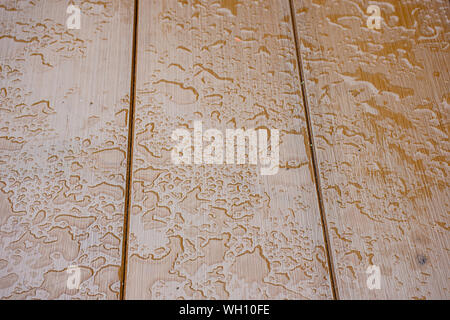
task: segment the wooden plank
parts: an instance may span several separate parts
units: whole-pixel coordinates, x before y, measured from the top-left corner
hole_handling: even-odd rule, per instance
[[[326,252],[313,174],[299,81],[289,2],[272,0],[246,2],[228,1],[171,1],[148,0],[139,2],[139,13],[135,126],[131,207],[125,294],[127,299],[206,298],[241,299],[262,298],[332,298]],[[174,165],[170,154],[177,142],[170,139],[175,129],[183,128],[192,133],[195,121],[200,122],[204,130],[215,128],[225,135],[227,129],[244,128],[266,128],[280,131],[279,157],[280,167],[275,175],[261,175],[260,166],[223,164]]]
[[[449,178],[449,61],[449,1],[364,1],[294,0],[294,6],[315,144],[317,155],[326,216],[339,297],[344,299],[377,298],[421,299],[425,298],[450,299],[449,286]],[[381,289],[368,290],[366,269],[371,265],[379,265],[381,273]],[[369,29],[367,25],[369,3],[378,5],[382,15],[381,29]]]
[[[121,264],[127,141],[133,29],[133,0],[116,0],[104,2],[69,1],[81,9],[81,28],[77,30],[66,27],[68,1],[56,0],[15,1],[1,0],[0,5],[0,188],[0,297],[4,299],[42,298],[46,299],[93,298],[117,299],[120,288],[119,272]],[[76,273],[66,273],[70,265],[79,266],[81,283],[78,291],[67,285],[68,280],[75,279]]]

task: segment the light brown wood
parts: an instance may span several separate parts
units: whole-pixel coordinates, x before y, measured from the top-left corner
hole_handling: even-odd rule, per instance
[[[125,298],[132,299],[204,298],[241,299],[332,299],[331,280],[314,175],[314,164],[319,169],[319,181],[338,299],[398,298],[402,299],[449,298],[449,148],[450,51],[448,1],[279,0],[249,1],[220,0],[212,1],[142,0],[139,12],[135,123],[133,137],[128,137],[133,38],[134,1],[0,0],[0,299],[119,298],[120,290],[126,183],[128,138],[133,140],[131,195],[126,266]],[[225,134],[227,129],[278,129],[280,133],[280,168],[275,175],[261,175],[261,165],[210,164],[174,165],[170,155],[176,143],[170,138],[175,129],[193,130],[195,121],[202,124],[204,131],[214,128]],[[82,8],[81,30],[66,29],[66,9],[72,3]],[[368,5],[380,6],[383,20],[379,31],[367,28]],[[381,290],[369,290],[366,269],[373,264],[381,268]],[[72,264],[81,268],[81,285],[78,291],[67,288],[68,268]],[[305,93],[301,87],[290,9],[294,8]],[[317,164],[313,161],[302,99],[304,93],[308,104]]]
[[[422,1],[362,1],[294,0],[295,13],[318,163],[334,269],[336,273],[338,294],[341,299],[399,298],[404,299],[449,299],[449,178],[449,62],[449,2],[444,0]],[[381,270],[381,290],[369,290],[366,284],[368,265],[378,265]],[[367,26],[369,4],[377,4],[381,10],[383,21],[379,30],[370,30]]]
[[[133,157],[132,194],[125,293],[127,299],[210,298],[235,299],[332,298],[327,259],[309,149],[309,144],[303,111],[289,1],[174,1],[146,0],[139,2],[139,9],[135,128]],[[280,169],[276,175],[261,176],[258,165],[174,165],[171,158],[171,151],[176,143],[171,140],[172,132],[179,128],[193,130],[194,121],[201,121],[204,131],[213,127],[224,133],[226,129],[243,128],[268,128],[280,130]]]
[[[118,0],[101,2],[52,0],[16,1],[0,1],[0,276],[0,298],[24,299],[41,298],[47,299],[90,298],[117,299],[120,287],[119,272],[121,266],[126,168],[129,100],[131,73],[134,1]],[[69,30],[65,23],[69,16],[66,12],[69,2],[81,7],[81,30]],[[79,290],[67,288],[67,268],[71,265],[79,266],[81,274],[81,284]]]

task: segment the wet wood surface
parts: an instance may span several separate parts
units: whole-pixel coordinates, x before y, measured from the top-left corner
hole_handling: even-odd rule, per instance
[[[449,299],[449,148],[450,50],[448,1],[282,0],[241,1],[231,0],[138,0],[88,1],[0,0],[0,299],[390,299]],[[271,152],[279,148],[279,167],[274,175],[265,174],[258,148],[257,163],[228,164],[226,132],[232,129],[267,131]],[[199,163],[175,164],[171,156],[178,143],[171,138],[176,129],[188,130],[195,142],[194,128],[205,134],[210,128],[223,138],[224,163],[211,165],[195,146],[186,150]],[[67,29],[68,4],[78,5],[82,13],[80,30]],[[373,265],[380,267],[380,289],[369,289],[367,269]],[[368,28],[369,4],[380,7],[381,21],[379,28]],[[81,280],[79,289],[68,288],[69,266],[79,267]],[[201,148],[206,151],[210,141],[204,136]]]
[[[164,2],[154,0],[139,2],[139,14],[135,126],[132,189],[127,272],[125,284],[126,298],[141,299],[213,298],[218,299],[275,299],[332,298],[327,260],[315,187],[301,95],[289,3],[285,1],[259,1],[238,5],[233,1],[202,1],[190,6],[174,0]],[[226,129],[268,128],[280,130],[279,154],[280,168],[275,175],[261,175],[260,166],[246,164],[200,165],[174,165],[170,157],[175,144],[171,139],[172,132],[180,127],[193,132],[195,121],[201,122],[204,131],[213,127],[225,134]]]
[[[449,228],[449,104],[450,94],[449,1],[378,1],[382,19],[380,29],[369,29],[367,23],[369,1],[331,1],[295,0],[294,6],[308,101],[320,176],[320,180],[338,294],[341,299],[421,299],[426,298],[449,299]],[[381,290],[368,290],[366,269],[371,265],[379,265],[381,273]]]
[[[134,1],[118,0],[105,2],[73,1],[82,11],[81,28],[71,30],[66,27],[68,1],[37,1],[0,1],[0,254],[0,298],[5,299],[53,299],[90,298],[115,299],[119,298],[124,214],[124,202],[128,132],[129,97],[131,77]],[[79,267],[81,283],[78,290],[67,286],[68,277],[67,268],[72,265]]]

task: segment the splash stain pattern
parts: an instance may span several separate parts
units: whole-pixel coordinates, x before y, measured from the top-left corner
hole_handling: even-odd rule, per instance
[[[122,120],[129,107],[129,87],[131,72],[131,45],[133,2],[128,0],[102,2],[84,1],[71,1],[82,9],[82,30],[68,30],[65,25],[67,1],[20,1],[1,0],[0,5],[0,235],[0,298],[5,299],[92,299],[96,298],[117,299],[120,287],[119,278],[123,233],[125,173],[128,124]],[[80,290],[67,289],[67,268],[71,265],[80,266],[81,281]]]
[[[140,1],[135,137],[128,137],[129,88],[131,68],[133,1],[71,1],[82,8],[82,31],[65,29],[67,0],[0,0],[0,299],[60,299],[119,298],[122,251],[127,139],[134,139],[133,180],[125,298],[218,298],[231,299],[331,298],[331,287],[313,177],[313,170],[302,102],[288,0]],[[320,176],[337,289],[340,298],[449,298],[448,142],[449,74],[448,1],[370,1],[383,9],[382,29],[377,31],[366,28],[368,2],[360,0],[331,1],[293,0]],[[174,128],[192,128],[194,120],[202,121],[205,128],[280,128],[280,172],[272,177],[260,177],[258,168],[247,166],[216,166],[174,167],[170,161],[170,134]],[[381,265],[383,291],[369,291],[365,285],[367,265]],[[78,292],[66,288],[68,265],[80,265],[82,283]]]
[[[339,294],[340,298],[393,298],[406,299],[423,298],[450,299],[449,216],[449,107],[450,91],[449,64],[450,60],[449,15],[449,1],[369,1],[381,8],[383,20],[380,30],[370,30],[366,26],[368,1],[329,1],[295,0],[294,4],[310,111],[328,227]],[[382,273],[382,290],[367,290],[365,269],[372,264],[379,265]]]

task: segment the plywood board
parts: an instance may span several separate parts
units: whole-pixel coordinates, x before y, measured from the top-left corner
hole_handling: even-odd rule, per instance
[[[320,175],[320,181],[335,272],[338,295],[341,299],[397,298],[401,299],[450,298],[449,217],[449,105],[450,93],[449,2],[444,0],[420,1],[337,1],[293,0],[307,94]],[[371,265],[379,265],[381,273],[381,289],[370,290],[367,285],[367,268]],[[367,21],[371,15],[366,12],[370,4],[380,7],[382,19],[380,29],[369,29]]]
[[[43,299],[98,298],[115,299],[119,297],[124,214],[129,98],[131,74],[134,2],[129,0],[117,0],[104,2],[51,0],[19,1],[1,0],[0,5],[0,277],[0,297],[4,299]],[[68,29],[66,23],[69,16],[66,11],[70,2],[81,9],[81,29]],[[66,285],[70,275],[67,270],[70,265],[79,267],[81,283],[78,290]]]
[[[303,109],[289,1],[174,1],[144,0],[139,4],[135,126],[134,130],[132,188],[125,293],[127,299],[179,299],[207,298],[235,299],[332,298],[326,250],[323,235]],[[176,129],[186,129],[192,134],[196,120],[202,125],[203,132],[214,127],[224,135],[227,129],[279,129],[279,171],[273,175],[261,175],[261,165],[240,164],[173,164],[171,153],[177,143],[170,138]]]

